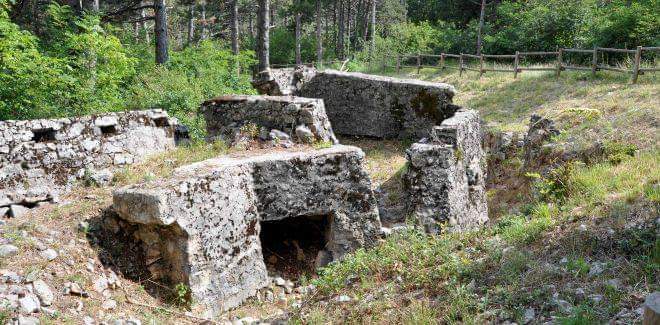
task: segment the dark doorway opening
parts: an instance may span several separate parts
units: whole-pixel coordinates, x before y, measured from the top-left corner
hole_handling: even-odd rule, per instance
[[[44,129],[32,130],[33,136],[33,141],[36,142],[51,142],[56,140],[56,131],[51,128],[48,128]]]
[[[115,134],[118,132],[117,127],[114,125],[110,125],[108,126],[101,126],[100,128],[103,135],[107,136]]]
[[[265,263],[270,275],[277,275],[288,279],[297,280],[303,275],[309,276],[316,274],[316,259],[319,252],[325,249],[329,227],[329,216],[301,216],[275,221],[262,221],[260,237]]]
[[[168,127],[170,126],[169,119],[166,117],[162,117],[158,118],[155,118],[154,121],[157,127]]]

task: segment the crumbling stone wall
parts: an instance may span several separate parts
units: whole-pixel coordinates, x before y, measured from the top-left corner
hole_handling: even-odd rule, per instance
[[[287,96],[263,96],[231,95],[216,98],[205,102],[202,106],[201,110],[206,120],[208,136],[212,138],[217,137],[232,143],[239,143],[245,135],[245,126],[251,123],[258,127],[258,136],[263,140],[294,140],[300,143],[311,143],[317,141],[326,141],[334,144],[338,143],[329,120],[322,100]]]
[[[373,246],[380,232],[380,221],[369,177],[362,167],[364,153],[358,148],[339,145],[326,149],[299,152],[281,151],[248,157],[220,157],[178,169],[171,178],[129,186],[114,192],[114,209],[122,219],[139,226],[139,237],[150,259],[150,272],[174,283],[184,283],[190,286],[194,300],[212,315],[236,306],[269,282],[259,237],[262,222],[302,216],[331,216],[325,253],[335,260],[358,247]]]
[[[317,71],[315,68],[300,66],[301,67],[292,68],[272,69],[265,75],[263,74],[253,82],[253,85],[261,95],[286,96],[297,94],[303,84],[308,81],[316,75]]]
[[[0,217],[5,215],[16,216],[24,212],[25,207],[31,207],[41,202],[52,201],[63,191],[69,188],[74,181],[82,179],[88,174],[118,166],[134,163],[151,154],[174,148],[177,121],[161,110],[149,110],[70,118],[21,121],[0,121]]]
[[[443,228],[448,226],[455,230],[470,229],[485,223],[488,219],[485,191],[486,162],[482,144],[482,135],[477,111],[461,109],[440,125],[433,128],[429,138],[414,144],[406,152],[408,167],[404,177],[404,184],[407,195],[407,210],[429,233],[437,233]]]
[[[380,138],[412,138],[416,140],[428,136],[432,127],[439,124],[454,113],[458,107],[451,104],[455,91],[451,85],[414,80],[408,80],[372,75],[334,71],[326,71],[318,73],[304,81],[297,92],[298,96],[324,99],[326,110],[334,129],[337,134],[375,137]]]

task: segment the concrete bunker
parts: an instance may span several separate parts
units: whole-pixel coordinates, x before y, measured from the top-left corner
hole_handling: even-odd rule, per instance
[[[151,262],[149,266],[151,273],[171,283],[185,282],[191,289],[193,300],[211,315],[235,307],[270,283],[261,239],[267,241],[267,248],[279,237],[271,230],[294,225],[307,227],[310,221],[323,221],[323,215],[327,224],[316,233],[324,234],[325,244],[318,237],[313,243],[326,261],[336,260],[360,247],[372,247],[380,235],[381,227],[378,211],[370,180],[362,165],[364,154],[359,148],[337,145],[327,149],[298,151],[284,150],[248,157],[221,157],[179,168],[171,178],[127,186],[114,192],[113,207],[121,219],[137,227],[137,235]],[[307,255],[301,246],[304,256],[302,263],[316,262],[319,253]]]
[[[336,133],[343,136],[382,139],[401,139],[417,141],[406,152],[407,165],[399,181],[405,192],[400,203],[393,206],[387,205],[389,193],[383,187],[375,190],[380,206],[380,217],[385,224],[401,223],[410,216],[429,232],[436,233],[442,228],[465,229],[476,227],[488,220],[485,194],[486,162],[482,144],[482,136],[478,113],[452,104],[455,90],[451,85],[362,74],[334,71],[314,72],[306,68],[277,70],[272,73],[275,77],[262,91],[284,91],[307,97],[323,99],[328,116]]]

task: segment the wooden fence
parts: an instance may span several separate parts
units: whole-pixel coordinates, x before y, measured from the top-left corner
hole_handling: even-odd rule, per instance
[[[637,82],[639,76],[649,72],[658,72],[660,68],[641,68],[641,60],[643,52],[660,52],[660,47],[645,47],[639,46],[635,50],[595,47],[591,50],[583,49],[560,49],[555,52],[519,52],[509,55],[492,55],[484,54],[480,55],[464,54],[454,54],[442,53],[438,55],[426,54],[396,55],[396,68],[398,74],[403,66],[417,68],[418,73],[423,68],[458,69],[461,76],[464,71],[474,71],[479,72],[480,77],[486,72],[502,72],[513,73],[514,79],[521,71],[554,71],[557,79],[562,72],[567,70],[590,71],[594,77],[597,71],[604,70],[626,73],[630,73],[633,84]],[[599,63],[598,53],[613,53],[634,54],[633,67],[629,69]],[[529,57],[554,57],[555,66],[539,67],[526,67],[521,65],[521,59]],[[571,65],[566,63],[563,59],[566,53],[591,54],[591,62],[590,66]],[[485,59],[513,60],[513,69],[497,68],[485,68]],[[430,58],[438,60],[438,65],[422,65],[422,58]],[[469,59],[479,60],[479,68],[468,67],[467,63]],[[446,65],[446,59],[458,59],[458,66]],[[412,58],[416,58],[416,65],[404,65],[403,61]],[[388,67],[386,59],[382,68]],[[390,56],[385,58],[394,58]]]

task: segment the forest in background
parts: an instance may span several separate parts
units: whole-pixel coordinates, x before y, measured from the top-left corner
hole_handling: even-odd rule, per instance
[[[368,61],[399,53],[431,52],[509,54],[518,50],[554,50],[559,47],[604,47],[631,48],[638,45],[660,46],[660,0],[479,0],[271,0],[166,1],[162,0],[0,0],[0,120],[44,118],[157,107],[164,108],[197,131],[196,111],[202,100],[228,93],[251,93],[250,76],[256,61],[259,2],[269,2],[270,64],[288,63],[349,58],[351,70],[362,70]]]

